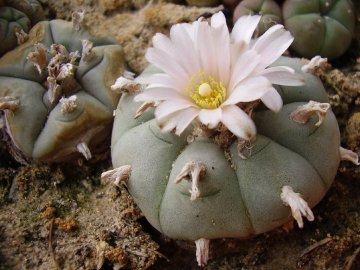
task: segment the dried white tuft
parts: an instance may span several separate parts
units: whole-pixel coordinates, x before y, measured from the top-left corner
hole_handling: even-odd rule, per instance
[[[123,76],[119,77],[111,87],[111,91],[112,90],[118,93],[126,92],[130,93],[134,93],[139,91],[142,89],[142,85],[138,83],[132,79],[129,79],[129,77],[125,75],[127,75],[129,75],[124,73]]]
[[[282,191],[280,196],[283,203],[291,208],[292,215],[295,220],[297,221],[299,228],[303,228],[303,221],[302,216],[306,217],[309,221],[313,221],[314,220],[314,216],[307,202],[302,198],[300,193],[295,193],[291,187],[289,186],[282,186]]]
[[[19,108],[20,104],[20,102],[19,98],[11,96],[3,96],[5,97],[0,97],[0,110],[5,110],[14,111]]]
[[[24,44],[29,38],[29,36],[26,32],[25,33],[23,29],[17,29],[16,28],[15,33],[17,40],[17,44],[19,45]]]
[[[181,171],[176,178],[175,181],[176,184],[180,182],[183,179],[185,179],[192,182],[192,189],[188,191],[190,192],[191,196],[190,200],[195,200],[200,196],[200,192],[198,186],[199,181],[201,176],[204,176],[206,173],[206,166],[203,162],[199,161],[191,161],[187,163],[186,163],[182,170]]]
[[[209,250],[210,240],[202,238],[195,241],[196,249],[196,256],[198,264],[198,266],[202,267],[206,265],[208,261],[209,257]]]
[[[119,186],[120,182],[128,180],[131,174],[131,165],[123,165],[123,166],[116,168],[112,170],[107,171],[101,174],[101,179],[103,184],[105,184],[109,182],[113,182],[114,185]]]
[[[81,59],[85,62],[90,62],[91,60],[94,56],[94,52],[92,50],[93,46],[93,42],[92,42],[88,40],[82,40],[82,54]]]
[[[311,61],[307,60],[307,64],[303,65],[301,69],[303,72],[307,73],[311,73],[313,72],[315,68],[320,67],[322,65],[327,63],[327,58],[323,58],[320,56],[316,56],[309,60]]]
[[[346,149],[342,147],[339,148],[341,160],[344,160],[349,161],[356,165],[360,165],[359,158],[358,154],[348,149]]]
[[[143,103],[138,109],[135,114],[135,119],[139,118],[147,109],[155,107],[159,105],[161,103],[157,101],[147,101]]]
[[[294,111],[290,114],[290,118],[294,121],[298,123],[303,124],[307,123],[312,116],[316,114],[317,116],[318,114],[319,119],[317,123],[315,123],[315,126],[320,126],[323,122],[325,119],[327,112],[330,108],[331,107],[329,103],[321,103],[313,101],[309,101],[307,104],[300,106]]]
[[[69,63],[64,63],[66,64],[61,64],[60,67],[59,72],[56,78],[56,80],[62,81],[63,80],[70,77],[74,76],[76,68],[73,64]]]
[[[61,113],[65,114],[66,113],[70,113],[74,111],[76,109],[77,105],[76,101],[77,97],[76,95],[71,95],[73,96],[67,97],[69,98],[63,97],[58,101],[61,103]]]
[[[77,150],[84,156],[86,160],[90,160],[92,156],[91,152],[87,144],[88,143],[82,142],[77,145]]]
[[[79,10],[81,11],[74,11],[72,14],[72,21],[74,30],[79,31],[82,27],[85,16],[85,11],[83,10]]]
[[[62,91],[62,89],[60,85],[59,85],[54,77],[48,76],[50,77],[47,77],[48,90],[47,91],[45,94],[46,99],[52,104],[53,104],[58,101],[61,95]]]
[[[46,68],[47,64],[47,59],[46,50],[44,46],[42,44],[38,43],[33,46],[35,46],[35,50],[34,52],[30,52],[27,56],[27,60],[33,63],[35,67],[41,76],[43,70]]]

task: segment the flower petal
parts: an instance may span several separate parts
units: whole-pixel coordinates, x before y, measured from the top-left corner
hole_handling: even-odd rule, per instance
[[[163,73],[157,73],[153,74],[143,74],[136,78],[135,81],[141,84],[150,84],[149,86],[153,87],[155,85],[159,87],[164,87],[177,90],[177,91],[182,92],[181,85],[175,80],[167,74]]]
[[[252,16],[251,15],[247,16],[243,16],[239,18],[236,22],[234,26],[231,34],[231,38],[234,43],[242,43],[248,46],[250,42],[252,36],[261,18],[261,16],[257,15]]]
[[[176,129],[175,134],[179,135],[185,130],[187,126],[191,124],[191,122],[195,119],[199,112],[199,109],[191,107],[191,108],[184,109],[173,113],[160,121],[158,119],[159,125],[160,127],[163,132],[169,132],[175,129]]]
[[[165,35],[161,33],[156,33],[152,39],[153,47],[161,50],[169,54],[172,58],[177,59],[178,57],[178,55],[173,44],[169,38]]]
[[[221,121],[222,109],[220,108],[218,108],[213,110],[203,109],[201,110],[198,116],[200,121],[209,128],[212,129],[216,127],[219,123]]]
[[[187,101],[177,100],[168,100],[163,102],[156,108],[155,112],[155,116],[158,121],[161,122],[165,119],[171,114],[178,111],[191,107],[193,107],[195,106],[191,103]]]
[[[223,108],[221,121],[232,133],[238,137],[246,140],[250,140],[252,138],[256,135],[256,128],[254,123],[252,120],[245,112],[235,105],[231,105]]]
[[[200,59],[202,70],[205,74],[215,77],[217,72],[216,58],[213,56],[219,53],[215,51],[215,49],[212,30],[209,26],[207,22],[200,22],[198,21],[193,23],[196,25],[195,36],[195,43],[198,55]]]
[[[273,88],[271,88],[261,99],[262,102],[271,110],[275,112],[279,112],[281,110],[283,103],[282,99],[278,92]]]
[[[294,39],[290,32],[285,30],[283,25],[277,24],[268,29],[262,36],[257,39],[252,47],[252,49],[258,52],[261,56],[261,68],[264,68],[271,64],[282,55],[291,44]]]
[[[230,48],[230,37],[225,18],[222,12],[218,12],[212,16],[211,23],[212,29],[212,35],[213,43],[215,51],[215,55],[209,57],[215,57],[216,59],[217,71],[216,69],[217,77],[225,86],[227,84],[230,76],[230,67],[231,63]]]
[[[157,87],[155,88],[148,88],[134,97],[134,101],[136,102],[145,101],[153,101],[172,100],[187,101],[187,98],[176,91],[175,90],[164,87]]]
[[[271,87],[271,84],[265,77],[259,76],[255,77],[250,77],[244,80],[240,83],[237,86],[232,92],[226,101],[221,105],[224,106],[234,104],[241,102],[250,102],[261,98],[264,94],[268,92]]]
[[[225,16],[224,16],[223,12],[220,11],[212,15],[211,20],[211,27],[216,28],[224,26],[227,27],[226,20]]]
[[[180,64],[173,59],[166,53],[156,48],[149,48],[147,51],[145,56],[148,61],[169,75],[176,80],[183,90],[184,88],[185,90],[186,84],[189,80],[189,76],[188,75]]]
[[[264,70],[259,73],[259,75],[266,77],[272,84],[284,85],[293,86],[299,86],[304,85],[305,81],[305,79],[299,73],[295,73],[295,72],[292,68],[284,66],[278,66],[274,67],[271,67]]]
[[[230,94],[236,86],[240,82],[250,74],[260,62],[260,54],[259,56],[257,52],[250,50],[244,53],[238,57],[233,68],[232,68],[230,81],[228,86],[229,92]]]
[[[193,31],[191,27],[190,28],[188,23],[175,24],[171,29],[170,34],[171,40],[176,50],[177,58],[179,59],[183,66],[189,74],[193,74],[200,71],[200,61],[195,48],[194,41],[188,31]]]
[[[177,135],[181,135],[181,134],[191,123],[198,115],[199,113],[199,109],[192,107],[181,112],[181,116],[178,122],[177,122],[175,134]]]

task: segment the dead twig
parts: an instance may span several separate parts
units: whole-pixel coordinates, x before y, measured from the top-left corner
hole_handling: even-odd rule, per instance
[[[346,263],[344,269],[345,270],[351,270],[352,266],[354,263],[357,257],[360,252],[360,247],[358,247],[352,255],[347,258]]]
[[[170,262],[170,259],[168,257],[156,250],[154,250],[152,251],[160,257],[164,259],[168,262]]]
[[[314,250],[315,249],[323,245],[324,245],[333,240],[331,237],[328,237],[324,238],[324,239],[317,242],[311,245],[302,251],[301,255],[299,256],[302,257],[307,254]]]
[[[49,234],[48,241],[50,253],[53,259],[55,266],[57,270],[61,270],[61,269],[55,255],[54,246],[53,248],[52,240],[54,224],[55,219],[53,217],[51,221],[50,220]]]

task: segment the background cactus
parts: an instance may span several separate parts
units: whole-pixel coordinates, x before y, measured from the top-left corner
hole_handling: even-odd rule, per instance
[[[256,34],[259,35],[263,34],[267,29],[276,24],[281,23],[281,10],[277,3],[273,0],[242,0],[236,7],[233,14],[233,22],[235,23],[239,17],[246,15],[256,15],[254,14],[263,15],[258,26]]]
[[[1,44],[0,51],[0,56],[13,48],[17,45],[16,31],[21,31],[28,32],[30,28],[31,23],[29,19],[25,14],[20,11],[10,7],[0,7],[0,40]]]
[[[0,48],[0,56],[10,50],[14,48],[18,43],[16,32],[20,33],[22,29],[23,33],[28,33],[32,25],[36,24],[38,22],[44,18],[44,12],[42,7],[40,3],[36,0],[4,0],[0,2],[0,41],[2,45]]]
[[[313,125],[318,120],[313,117],[307,124],[296,123],[290,117],[291,113],[311,100],[319,102],[328,102],[326,94],[320,81],[312,75],[301,72],[301,61],[288,58],[281,58],[276,65],[288,65],[303,75],[307,85],[299,87],[278,87],[278,91],[284,100],[284,108],[277,114],[267,110],[260,110],[255,113],[255,121],[258,131],[257,138],[247,154],[247,159],[243,159],[239,156],[236,141],[223,148],[209,139],[193,139],[190,127],[179,137],[171,133],[162,133],[156,123],[151,110],[147,111],[138,119],[134,119],[135,112],[141,104],[134,103],[132,95],[126,94],[122,96],[116,114],[112,138],[112,159],[114,168],[131,168],[131,172],[127,185],[130,192],[150,223],[161,232],[172,238],[189,240],[210,239],[228,237],[246,237],[271,230],[287,222],[291,218],[290,208],[284,205],[280,197],[282,187],[288,185],[301,194],[311,207],[315,206],[323,197],[334,179],[340,160],[339,148],[340,136],[336,119],[330,109],[321,126]],[[186,166],[191,166],[191,162],[198,163],[198,169],[200,197],[195,200],[190,200],[192,183],[178,179]],[[205,166],[206,173],[201,174]]]
[[[302,56],[310,58],[316,55],[320,55],[332,59],[338,57],[344,53],[350,45],[354,28],[355,18],[353,6],[351,0],[310,0],[306,1],[298,0],[287,0],[283,6],[283,13],[284,23],[286,27],[293,35],[295,39],[291,47],[293,50]]]
[[[28,41],[0,58],[0,109],[3,113],[4,130],[14,156],[18,161],[71,161],[83,154],[87,160],[92,157],[92,153],[103,152],[108,143],[113,119],[112,113],[119,99],[119,95],[111,91],[110,87],[123,72],[123,51],[119,45],[113,45],[112,40],[95,38],[83,30],[75,31],[71,23],[60,20],[56,20],[48,22],[41,22],[34,26],[30,32]]]

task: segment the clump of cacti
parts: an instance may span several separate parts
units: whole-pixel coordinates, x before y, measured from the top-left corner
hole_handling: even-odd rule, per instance
[[[80,19],[73,28],[73,23],[60,20],[54,20],[49,22],[41,22],[32,28],[29,34],[29,39],[23,44],[0,58],[0,105],[2,125],[2,129],[11,151],[16,159],[22,162],[33,162],[44,161],[48,162],[73,161],[81,157],[91,159],[94,153],[102,153],[107,150],[113,119],[113,110],[116,106],[120,96],[111,90],[111,86],[124,70],[123,52],[121,46],[115,45],[112,40],[93,37],[79,27]]]
[[[310,58],[318,55],[332,59],[339,57],[348,49],[351,43],[354,29],[355,17],[353,5],[350,0],[310,0],[306,1],[298,0],[287,0],[283,5],[283,13],[284,25],[292,34],[295,38],[291,48],[297,53],[302,56]]]
[[[36,0],[5,0],[0,3],[0,40],[1,44],[0,49],[0,56],[8,51],[12,49],[16,46],[25,42],[28,37],[27,36],[31,26],[35,24],[44,18],[44,12],[42,7],[40,3]]]

